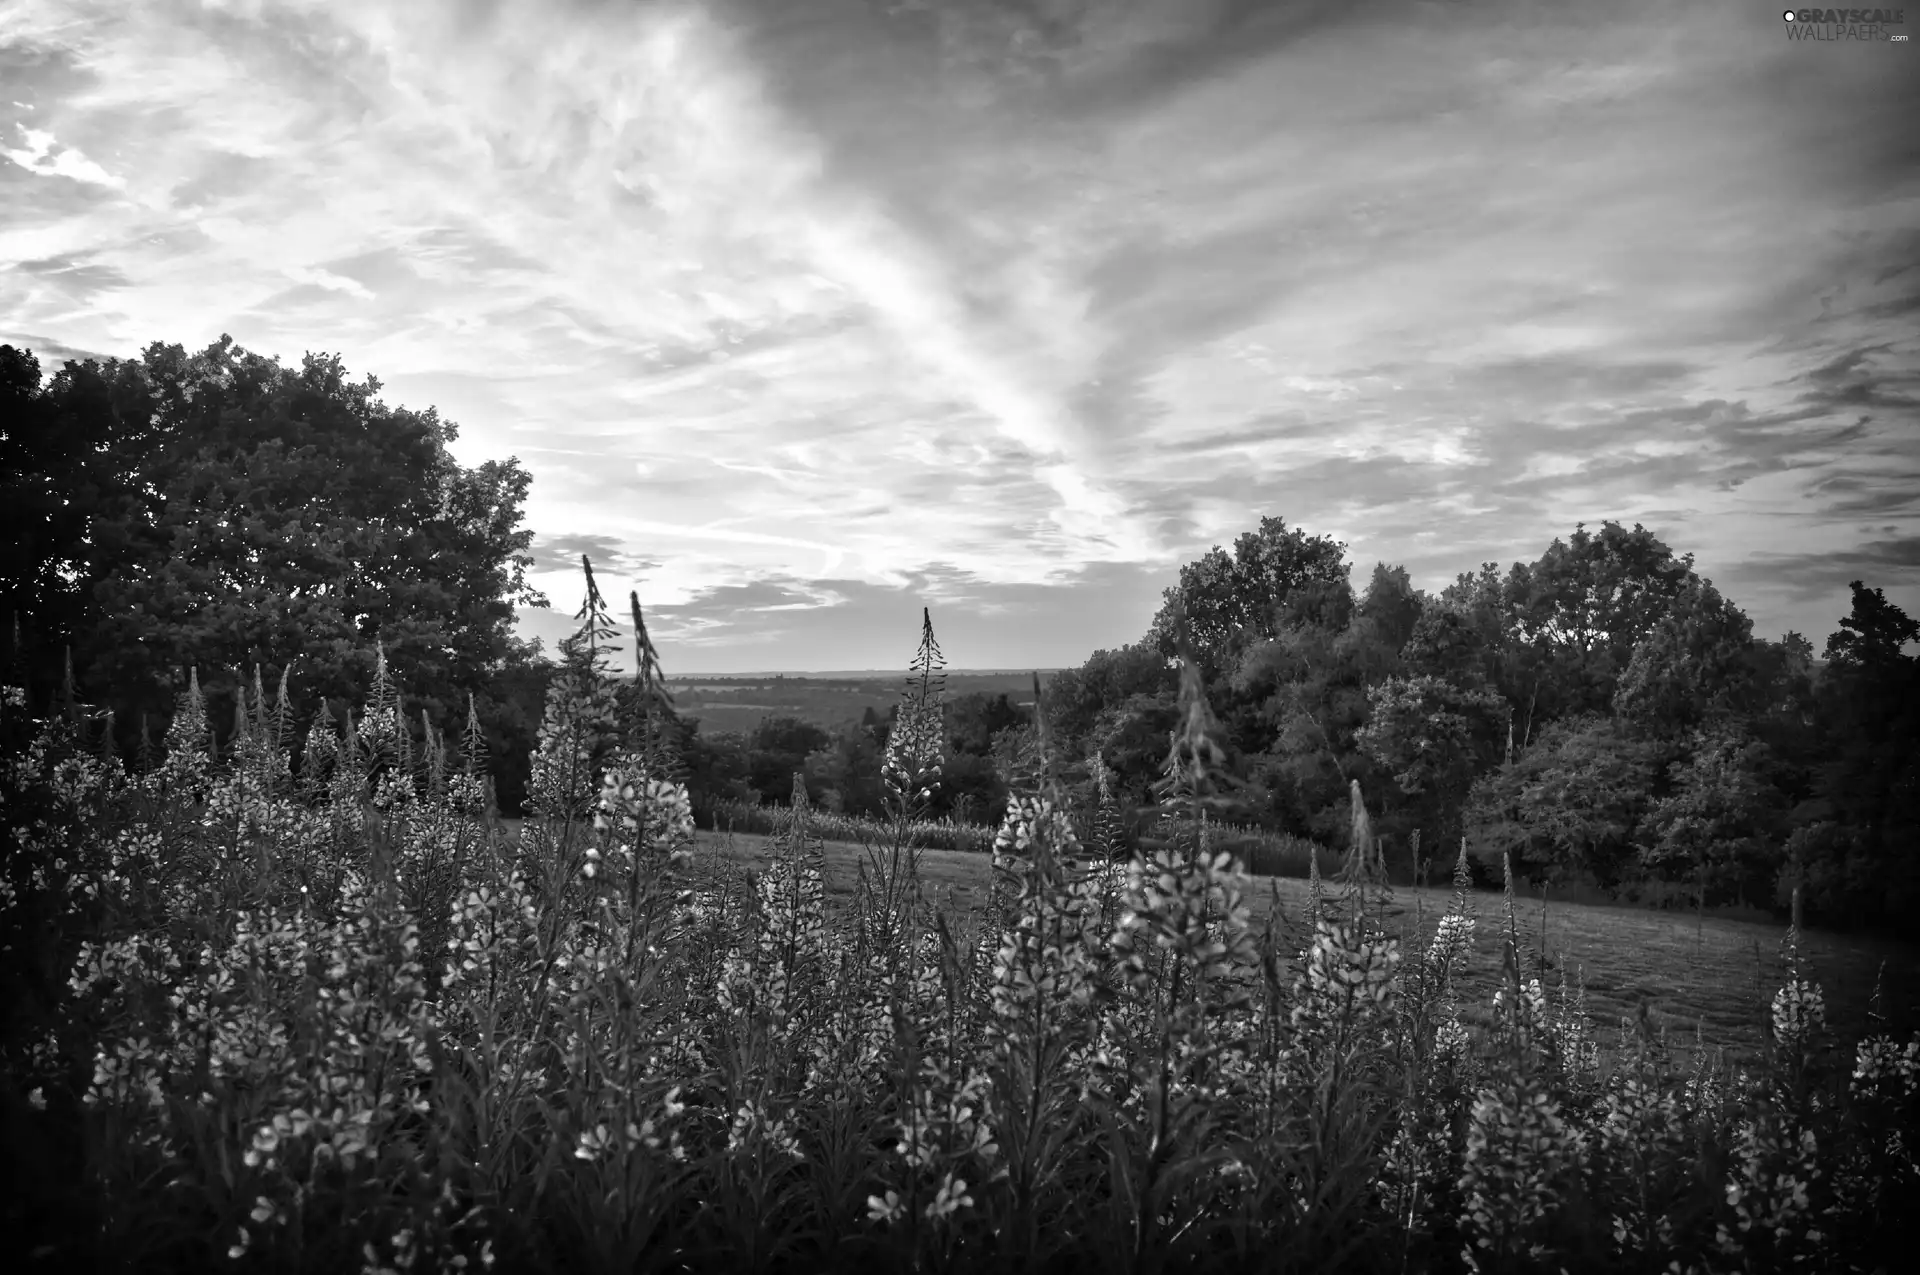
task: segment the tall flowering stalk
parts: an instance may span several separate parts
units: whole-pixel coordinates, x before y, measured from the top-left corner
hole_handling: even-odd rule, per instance
[[[1377,1185],[1401,1232],[1403,1256],[1410,1252],[1414,1237],[1435,1214],[1441,1196],[1452,1188],[1453,1116],[1468,1082],[1468,1036],[1459,1018],[1454,984],[1472,951],[1474,925],[1466,844],[1463,838],[1453,876],[1455,892],[1423,957],[1401,969],[1399,1009],[1394,1040],[1401,1061],[1404,1089],[1394,1128],[1383,1153]]]
[[[992,865],[1003,909],[989,987],[990,1011],[984,1023],[993,1124],[1005,1157],[996,1179],[1006,1183],[1005,1209],[997,1224],[1001,1259],[1014,1267],[1043,1261],[1051,1245],[1042,1229],[1043,1210],[1061,1189],[1061,1173],[1080,1131],[1083,1109],[1074,1092],[1071,1066],[1091,1036],[1091,1010],[1101,939],[1097,931],[1099,881],[1082,870],[1080,845],[1054,779],[1047,703],[1035,678],[1035,736],[1039,752],[1038,789],[1014,793],[994,845]]]
[[[916,816],[930,797],[940,778],[944,740],[944,659],[933,631],[929,610],[923,607],[923,625],[919,645],[910,669],[897,721],[890,735],[881,771],[893,807],[902,819]]]
[[[997,1139],[990,1043],[962,1034],[963,1025],[980,1023],[948,932],[938,923],[918,926],[918,941],[909,943],[887,991],[891,1035],[889,1057],[898,1138],[890,1158],[898,1185],[868,1199],[868,1219],[891,1228],[898,1252],[916,1269],[938,1264],[955,1236],[986,1197],[986,1185],[1007,1178]],[[924,913],[916,907],[909,919],[918,925]]]
[[[1537,977],[1523,983],[1513,892],[1511,859],[1503,853],[1505,890],[1502,944],[1504,981],[1494,1000],[1495,1031],[1504,1048],[1500,1069],[1493,1082],[1478,1089],[1469,1117],[1466,1149],[1459,1185],[1465,1201],[1463,1224],[1469,1238],[1461,1256],[1471,1270],[1502,1269],[1516,1262],[1535,1260],[1546,1252],[1542,1229],[1559,1208],[1566,1179],[1577,1168],[1582,1149],[1579,1131],[1564,1118],[1561,1105],[1542,1076],[1540,1048],[1548,1017],[1546,996]]]
[[[909,825],[925,810],[941,776],[944,745],[944,659],[934,634],[929,610],[924,607],[921,636],[882,763],[882,777],[894,823],[886,847],[871,846],[858,883],[863,905],[856,911],[861,945],[869,960],[882,960],[894,949],[904,929],[911,885],[918,875],[918,849],[910,842]]]
[[[604,681],[599,641],[612,632],[585,559],[588,581],[583,630],[568,646],[568,663],[550,690],[532,784],[533,804],[546,821],[523,850],[540,913],[530,1032],[540,1051],[517,1067],[504,1087],[508,1104],[542,1079],[563,1092],[562,1118],[573,1130],[583,1181],[600,1184],[570,1198],[610,1260],[633,1260],[657,1243],[685,1157],[678,1091],[668,1078],[704,1071],[708,1061],[687,1008],[693,953],[681,951],[680,937],[688,931],[694,901],[681,878],[692,854],[693,818],[685,787],[649,770],[648,749],[620,747],[619,697]],[[639,624],[641,691],[652,701],[659,669]],[[609,1201],[644,1197],[647,1209],[619,1215]],[[593,824],[582,848],[572,831],[590,816]]]
[[[1118,959],[1120,988],[1144,1013],[1145,1041],[1114,1094],[1096,1107],[1107,1133],[1118,1260],[1129,1270],[1160,1262],[1165,1251],[1196,1219],[1180,1216],[1176,1204],[1188,1187],[1235,1159],[1211,1134],[1216,1107],[1207,1072],[1221,1051],[1245,1047],[1226,1027],[1250,999],[1231,977],[1237,968],[1251,971],[1259,958],[1243,895],[1244,879],[1230,854],[1209,852],[1204,815],[1231,783],[1220,725],[1212,713],[1186,631],[1184,612],[1175,607],[1175,645],[1182,662],[1179,716],[1159,790],[1164,807],[1187,814],[1187,827],[1149,858],[1137,851],[1129,865],[1121,915],[1109,941]],[[1137,1092],[1138,1105],[1124,1101]]]
[[[1771,1026],[1777,1066],[1788,1086],[1788,1093],[1782,1096],[1797,1107],[1804,1103],[1810,1066],[1824,1027],[1826,1015],[1824,997],[1819,985],[1803,976],[1797,905],[1799,888],[1796,884],[1794,917],[1782,942],[1782,953],[1787,972],[1786,982],[1777,990],[1771,1004]]]
[[[581,556],[588,589],[579,613],[583,627],[562,645],[563,665],[549,686],[529,786],[530,802],[542,823],[561,826],[563,839],[589,815],[602,768],[620,740],[618,697],[607,681],[602,643],[616,633],[592,574],[590,560]],[[562,876],[570,876],[579,866],[568,861],[559,866]]]
[[[1901,1201],[1920,1197],[1920,1148],[1906,1135],[1920,1115],[1920,1031],[1903,1046],[1884,1030],[1884,962],[1869,1003],[1869,1035],[1856,1044],[1854,1067],[1849,1078],[1849,1095],[1865,1132],[1864,1144],[1850,1163],[1841,1165],[1838,1183],[1844,1204],[1857,1224],[1874,1233],[1890,1233]]]
[[[868,1221],[898,1227],[893,1239],[908,1261],[919,1263],[924,1247],[948,1233],[959,1213],[975,1204],[959,1161],[975,1154],[974,1137],[990,1147],[980,1116],[986,1078],[974,1072],[962,1075],[929,1044],[932,1025],[943,1016],[941,996],[952,984],[942,978],[939,949],[918,884],[918,852],[909,831],[939,783],[944,743],[944,660],[925,607],[921,635],[881,767],[893,822],[885,845],[869,843],[858,869],[850,921],[851,941],[842,947],[835,978],[859,987],[824,1024],[808,1089],[825,1096],[832,1110],[849,1114],[861,1090],[890,1089],[900,1136],[894,1150],[906,1174],[900,1185],[868,1198]]]
[[[1797,887],[1794,916],[1781,945],[1787,978],[1771,1002],[1770,1083],[1749,1094],[1746,1112],[1735,1125],[1724,1190],[1726,1206],[1715,1237],[1722,1255],[1774,1269],[1808,1269],[1819,1261],[1827,1238],[1820,1216],[1837,1212],[1833,1189],[1847,1184],[1834,1182],[1822,1160],[1822,1099],[1813,1092],[1811,1071],[1825,1021],[1825,1003],[1819,985],[1804,977],[1799,942]]]

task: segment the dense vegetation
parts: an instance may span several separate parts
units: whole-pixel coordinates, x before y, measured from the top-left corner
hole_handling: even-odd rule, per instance
[[[642,676],[624,703],[600,666],[607,618],[589,567],[583,629],[545,702],[522,836],[510,845],[485,815],[483,738],[471,713],[462,758],[433,730],[416,753],[383,653],[356,729],[313,723],[293,780],[287,694],[246,693],[227,765],[213,762],[203,699],[190,678],[158,761],[127,768],[89,736],[69,688],[60,717],[36,721],[16,690],[1,696],[10,964],[26,981],[0,1034],[1,1233],[31,1262],[100,1270],[447,1271],[1379,1271],[1739,1272],[1878,1269],[1914,1241],[1920,1045],[1890,1036],[1876,989],[1864,1040],[1836,1042],[1791,928],[1758,1064],[1678,1060],[1644,1021],[1604,1037],[1563,972],[1557,995],[1530,973],[1510,886],[1498,931],[1499,989],[1478,1015],[1461,1002],[1479,938],[1464,851],[1451,904],[1422,948],[1384,926],[1391,894],[1358,783],[1349,786],[1348,857],[1332,892],[1313,879],[1298,924],[1273,904],[1256,927],[1233,858],[1211,846],[1210,815],[1232,803],[1221,730],[1176,607],[1179,718],[1153,794],[1179,835],[1116,862],[1117,809],[1100,773],[1085,843],[1061,789],[1047,698],[1010,766],[1014,793],[992,846],[993,888],[983,910],[953,917],[931,906],[909,833],[942,781],[940,654],[928,621],[882,766],[892,835],[870,844],[850,905],[830,913],[800,774],[772,861],[750,876],[699,852],[646,628],[633,607]]]
[[[1110,772],[1131,835],[1178,713],[1170,617],[1183,606],[1236,784],[1227,814],[1238,821],[1332,844],[1342,835],[1350,783],[1361,783],[1398,880],[1465,837],[1483,882],[1505,853],[1524,877],[1669,903],[1781,906],[1800,883],[1810,917],[1828,924],[1894,926],[1920,902],[1920,660],[1904,652],[1920,626],[1861,582],[1821,655],[1800,634],[1757,640],[1745,615],[1651,532],[1610,523],[1555,541],[1534,563],[1486,564],[1432,597],[1383,563],[1356,592],[1344,546],[1274,519],[1184,567],[1144,638],[1049,679],[1065,792],[1083,805],[1093,792],[1092,756]],[[0,405],[4,405],[0,604],[28,619],[25,684],[32,705],[52,704],[69,652],[82,702],[113,711],[117,746],[126,755],[199,669],[217,750],[230,745],[240,688],[257,666],[338,722],[371,671],[371,642],[383,642],[415,736],[462,730],[470,701],[488,745],[499,809],[520,814],[545,693],[563,664],[510,637],[512,603],[545,604],[523,584],[531,532],[515,531],[529,478],[512,459],[466,471],[445,455],[452,425],[379,402],[377,381],[350,384],[338,360],[309,356],[295,372],[223,341],[196,355],[156,344],[138,360],[70,364],[45,384],[31,354],[0,346]],[[858,819],[884,813],[881,765],[895,715],[838,724],[775,716],[748,733],[712,733],[666,708],[699,821],[726,803],[783,805],[795,770],[819,808]],[[992,829],[1005,814],[1014,760],[1033,732],[1032,710],[1003,694],[954,696],[945,705],[946,772],[928,814]]]

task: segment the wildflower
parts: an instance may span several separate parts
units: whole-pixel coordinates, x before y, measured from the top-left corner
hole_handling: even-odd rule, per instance
[[[795,1159],[804,1158],[799,1143],[781,1121],[769,1118],[757,1103],[749,1102],[741,1106],[733,1118],[729,1132],[727,1148],[729,1154],[740,1154],[750,1148],[755,1134],[777,1153]]]
[[[1747,1257],[1763,1246],[1787,1252],[1805,1245],[1816,1253],[1824,1236],[1809,1226],[1813,1211],[1808,1188],[1820,1179],[1815,1135],[1811,1129],[1802,1129],[1796,1137],[1771,1117],[1744,1120],[1736,1133],[1734,1163],[1725,1187],[1727,1204],[1735,1211],[1733,1224],[1720,1223],[1715,1239],[1723,1254]]]
[[[1703,1062],[1696,1069],[1694,1075],[1688,1080],[1684,1091],[1688,1109],[1695,1117],[1717,1116],[1725,1097],[1724,1088],[1719,1076]]]
[[[1540,980],[1534,977],[1519,986],[1519,996],[1511,1001],[1506,988],[1496,991],[1492,1004],[1495,1020],[1502,1030],[1511,1032],[1515,1041],[1524,1049],[1532,1044],[1548,1024],[1548,1007],[1546,995]]]
[[[593,1129],[580,1133],[574,1154],[576,1158],[592,1163],[613,1146],[613,1137],[605,1124],[598,1124]]]
[[[974,1201],[967,1191],[967,1183],[949,1172],[944,1178],[935,1198],[926,1208],[925,1215],[929,1221],[942,1221],[963,1208],[973,1207]]]
[[[1314,939],[1305,959],[1306,1000],[1292,1011],[1296,1023],[1336,1021],[1368,1007],[1387,1007],[1393,996],[1393,976],[1400,962],[1398,939],[1389,937],[1364,937],[1356,925],[1317,919]]]
[[[1559,1105],[1547,1093],[1522,1083],[1480,1090],[1471,1112],[1460,1188],[1466,1199],[1465,1227],[1473,1239],[1462,1254],[1470,1269],[1479,1270],[1481,1254],[1538,1256],[1545,1250],[1530,1237],[1559,1204],[1558,1181],[1577,1149],[1577,1138],[1561,1117]]]
[[[593,825],[599,830],[641,835],[652,846],[678,844],[691,839],[694,827],[690,797],[684,785],[643,776],[639,770],[639,758],[624,756],[604,775]]]
[[[1447,1017],[1435,1026],[1433,1047],[1435,1063],[1441,1065],[1456,1065],[1466,1059],[1470,1041],[1469,1035],[1464,1025],[1455,1017]]]
[[[868,1196],[869,1221],[885,1224],[893,1223],[905,1214],[904,1205],[897,1191],[888,1189],[883,1197],[875,1195]]]
[[[1790,979],[1775,995],[1772,1005],[1772,1024],[1775,1037],[1783,1049],[1794,1051],[1806,1045],[1824,1024],[1825,1012],[1823,995],[1819,986],[1794,977]]]
[[[1902,1048],[1887,1036],[1875,1036],[1859,1042],[1856,1049],[1856,1065],[1850,1078],[1855,1095],[1864,1099],[1878,1096],[1884,1091],[1897,1100],[1911,1097],[1920,1078],[1920,1033]]]
[[[1611,1215],[1612,1232],[1617,1250],[1624,1256],[1655,1251],[1673,1243],[1674,1225],[1661,1206],[1666,1193],[1631,1189],[1633,1184],[1669,1181],[1674,1174],[1683,1171],[1687,1136],[1678,1101],[1636,1077],[1620,1078],[1604,1097],[1597,1141],[1599,1149],[1615,1164],[1624,1167],[1623,1180],[1630,1186],[1613,1197],[1623,1208]]]
[[[1444,973],[1452,970],[1471,948],[1475,922],[1474,918],[1457,912],[1449,912],[1441,918],[1435,936],[1427,954],[1428,965],[1437,972]]]

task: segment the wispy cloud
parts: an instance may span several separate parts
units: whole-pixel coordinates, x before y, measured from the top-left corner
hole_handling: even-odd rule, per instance
[[[116,189],[124,186],[124,179],[106,170],[74,148],[59,146],[51,133],[39,131],[22,124],[16,126],[25,145],[17,149],[0,149],[0,155],[32,173]]]
[[[462,460],[517,453],[535,476],[527,513],[552,611],[522,617],[549,640],[571,628],[584,550],[611,597],[637,586],[671,668],[897,665],[910,653],[920,604],[931,604],[956,664],[1056,666],[1138,636],[1180,563],[1274,514],[1349,541],[1358,566],[1403,561],[1430,588],[1487,559],[1532,558],[1577,520],[1645,520],[1751,611],[1761,632],[1829,633],[1858,574],[1919,610],[1920,484],[1920,144],[1904,124],[1920,101],[1902,46],[1789,43],[1776,12],[1729,4],[1320,3],[1310,0],[739,0],[640,2],[42,0],[0,12],[0,337],[55,358],[232,335],[262,352],[338,351],[408,405],[434,404],[462,426]]]

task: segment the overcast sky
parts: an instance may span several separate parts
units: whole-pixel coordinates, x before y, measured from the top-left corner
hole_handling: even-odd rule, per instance
[[[1579,521],[1643,521],[1749,612],[1761,637],[1796,628],[1823,645],[1859,576],[1920,614],[1920,54],[1910,42],[1791,42],[1770,2],[1442,3],[1258,0],[746,0],[737,3],[0,0],[0,341],[32,347],[50,373],[66,357],[133,354],[155,339],[199,349],[225,332],[259,353],[337,352],[399,405],[437,408],[459,425],[462,463],[516,455],[535,478],[525,512],[552,612],[524,611],[522,632],[554,640],[574,627],[584,550],[618,613],[637,587],[668,673],[903,667],[927,604],[953,667],[1054,667],[1139,638],[1179,566],[1274,515],[1350,543],[1356,587],[1382,559],[1435,590],[1484,561],[1532,560]]]

